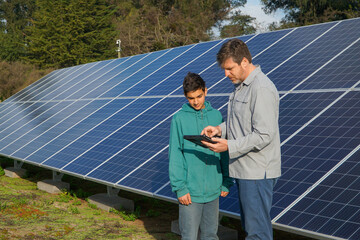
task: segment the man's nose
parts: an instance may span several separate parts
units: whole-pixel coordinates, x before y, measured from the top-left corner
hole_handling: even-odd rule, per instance
[[[230,72],[228,70],[224,70],[225,74],[225,77],[228,77]]]

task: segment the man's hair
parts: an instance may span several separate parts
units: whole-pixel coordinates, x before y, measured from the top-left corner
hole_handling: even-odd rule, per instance
[[[220,66],[224,63],[227,59],[232,58],[235,63],[240,64],[241,64],[242,61],[244,57],[250,62],[248,63],[252,63],[252,58],[249,50],[247,46],[242,40],[235,38],[230,40],[223,44],[221,48],[217,54],[217,61]]]
[[[188,92],[195,91],[199,89],[203,89],[201,90],[205,91],[205,82],[198,74],[190,72],[188,72],[188,73],[185,77],[183,83],[183,87],[184,95],[186,96]]]

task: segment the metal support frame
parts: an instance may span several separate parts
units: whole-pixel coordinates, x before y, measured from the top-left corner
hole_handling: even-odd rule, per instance
[[[118,194],[120,190],[121,189],[114,188],[110,186],[107,186],[107,195],[110,197],[118,196]]]
[[[63,173],[55,172],[57,171],[52,171],[53,178],[53,182],[54,181],[60,182],[64,174]]]
[[[14,160],[14,168],[17,170],[21,169],[22,166],[24,162],[16,160]]]

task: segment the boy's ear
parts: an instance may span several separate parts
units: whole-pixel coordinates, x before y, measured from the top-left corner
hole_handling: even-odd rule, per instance
[[[207,88],[205,87],[204,95],[206,96],[207,94]]]

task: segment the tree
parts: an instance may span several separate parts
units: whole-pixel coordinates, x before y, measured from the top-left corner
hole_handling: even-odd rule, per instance
[[[190,44],[210,40],[213,35],[211,28],[216,25],[220,25],[232,9],[245,3],[247,0],[165,0],[120,0],[114,1],[118,7],[116,18],[116,24],[118,32],[118,37],[122,42],[122,55],[126,56],[158,50]]]
[[[227,38],[236,36],[245,35],[251,34],[256,32],[256,29],[253,24],[255,20],[256,19],[248,15],[242,15],[240,11],[236,11],[234,14],[229,17],[229,19],[230,23],[220,28],[221,32],[220,33],[220,37],[223,38]]]
[[[43,67],[66,67],[111,58],[116,56],[114,46],[115,32],[111,20],[115,9],[105,0],[59,0],[55,1],[49,0],[37,0],[36,3],[37,8],[30,26],[27,29],[28,56],[25,58],[30,62]]]
[[[336,0],[261,0],[264,6],[265,13],[272,13],[279,9],[283,9],[286,14],[285,18],[281,22],[281,28],[286,27],[290,27],[306,25],[325,22],[358,17],[360,16],[360,0],[344,0],[340,1]],[[280,27],[274,24],[273,24],[271,27],[272,29]]]
[[[0,3],[0,59],[8,61],[14,61],[18,60],[25,55],[26,50],[25,47],[25,34],[24,29],[29,25],[29,21],[33,13],[35,6],[35,0],[1,0]]]

